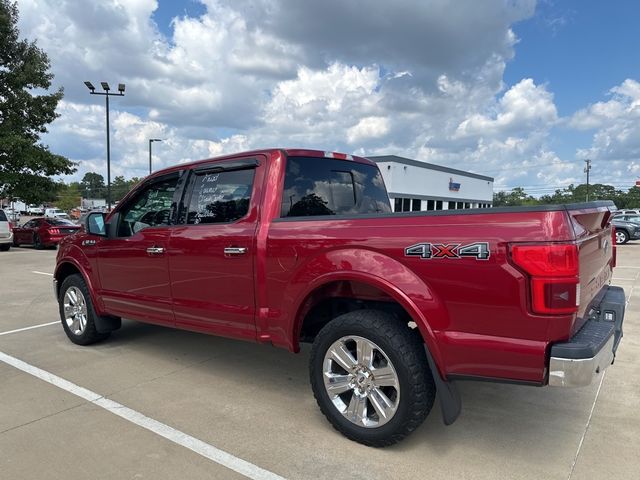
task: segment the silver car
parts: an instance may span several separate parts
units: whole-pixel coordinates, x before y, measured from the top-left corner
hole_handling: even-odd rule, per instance
[[[4,210],[0,209],[0,251],[8,251],[13,243],[13,233],[12,226]]]

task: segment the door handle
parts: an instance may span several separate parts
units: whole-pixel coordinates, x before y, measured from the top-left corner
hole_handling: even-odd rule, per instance
[[[224,254],[227,255],[243,255],[247,253],[247,248],[245,247],[225,247],[224,250]]]
[[[164,253],[164,248],[162,247],[150,247],[146,249],[146,252],[150,255],[159,255]]]

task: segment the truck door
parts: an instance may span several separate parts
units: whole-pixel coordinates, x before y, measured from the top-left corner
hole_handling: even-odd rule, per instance
[[[250,158],[204,165],[192,171],[180,208],[179,225],[173,230],[169,244],[169,265],[176,325],[183,328],[254,340],[256,336],[255,317],[255,296],[254,279],[255,237],[259,214],[260,189],[263,166],[259,166],[258,159]]]
[[[98,266],[103,298],[107,311],[122,316],[164,325],[174,325],[169,276],[167,247],[172,228],[171,219],[175,206],[174,196],[180,195],[176,188],[181,174],[177,172],[153,179],[145,185],[119,209],[114,221],[115,235],[99,241],[97,245],[98,257]]]

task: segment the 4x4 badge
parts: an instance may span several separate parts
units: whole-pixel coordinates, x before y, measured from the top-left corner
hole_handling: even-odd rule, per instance
[[[418,257],[422,259],[437,259],[441,258],[456,259],[467,257],[471,257],[480,260],[488,260],[490,256],[489,242],[476,242],[474,243],[465,245],[457,244],[443,244],[421,243],[415,244],[405,248],[405,256],[412,257]]]

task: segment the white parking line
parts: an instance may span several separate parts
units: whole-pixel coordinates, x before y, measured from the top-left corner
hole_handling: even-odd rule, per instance
[[[37,271],[33,271],[31,273],[43,275],[52,276],[54,275],[51,273]]]
[[[0,351],[0,361],[64,390],[106,410],[132,423],[159,435],[176,444],[184,447],[212,461],[228,468],[251,479],[258,480],[285,480],[281,476],[264,469],[215,447],[187,434],[118,403],[48,372]]]
[[[29,330],[35,329],[60,323],[59,319],[58,321],[51,322],[22,328],[3,332],[0,332],[0,336],[16,333]]]

